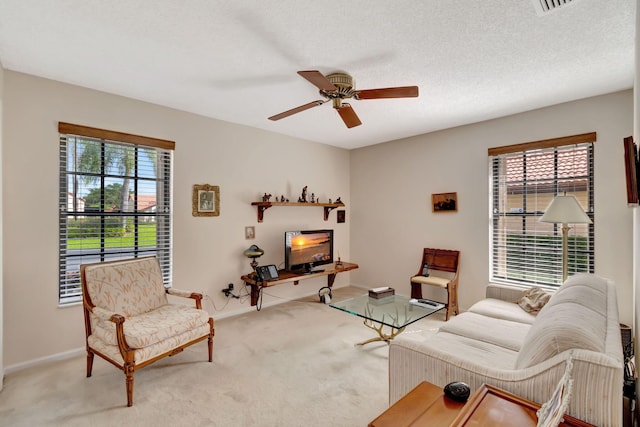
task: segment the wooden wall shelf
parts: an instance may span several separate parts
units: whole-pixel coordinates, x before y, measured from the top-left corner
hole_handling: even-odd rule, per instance
[[[312,207],[324,207],[324,220],[327,221],[330,212],[334,209],[345,206],[344,203],[322,203],[300,202],[252,202],[251,205],[257,207],[257,222],[263,222],[264,211],[269,208],[273,206],[289,206]]]

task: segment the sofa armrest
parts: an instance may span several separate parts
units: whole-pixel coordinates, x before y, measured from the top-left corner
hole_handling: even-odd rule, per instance
[[[564,375],[567,360],[571,358],[573,362],[573,396],[570,402],[568,414],[596,425],[610,427],[622,425],[621,412],[618,407],[622,397],[623,374],[622,363],[616,358],[606,354],[580,349],[574,349],[563,352],[534,366],[522,369],[501,368],[474,361],[464,354],[453,354],[449,351],[444,351],[441,345],[431,343],[434,337],[421,341],[400,336],[391,341],[389,348],[389,405],[393,404],[423,380],[442,387],[452,381],[461,381],[467,383],[472,391],[477,389],[484,383],[490,384],[535,402],[542,403],[550,399],[554,387]],[[591,397],[594,390],[598,390],[598,396],[607,396],[603,399],[595,399]]]
[[[201,300],[202,302],[203,295],[200,293],[183,290],[172,288],[166,288],[166,292],[167,294],[179,297],[186,298],[195,299],[196,308],[202,309]]]
[[[515,302],[530,288],[516,287],[517,286],[502,285],[490,283],[486,288],[486,298],[497,299],[510,302]]]

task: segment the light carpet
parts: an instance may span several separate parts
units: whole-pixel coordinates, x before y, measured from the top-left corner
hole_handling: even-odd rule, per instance
[[[213,363],[207,363],[206,342],[196,344],[178,355],[161,360],[135,373],[134,406],[127,409],[124,374],[104,360],[96,356],[92,378],[86,378],[86,357],[78,357],[13,373],[5,377],[3,390],[0,394],[0,425],[5,426],[188,426],[365,426],[388,407],[388,346],[384,343],[374,343],[363,346],[353,345],[375,335],[374,331],[364,326],[361,319],[319,303],[317,297],[309,297],[216,321]],[[444,313],[437,313],[408,327],[403,334],[414,339],[421,339],[434,333],[444,320]],[[334,301],[366,292],[361,289],[348,287],[334,290]]]

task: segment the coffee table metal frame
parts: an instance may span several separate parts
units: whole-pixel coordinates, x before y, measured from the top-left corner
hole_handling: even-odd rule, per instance
[[[358,345],[363,345],[374,342],[383,341],[388,343],[398,335],[404,331],[407,326],[436,312],[443,309],[444,306],[437,308],[428,308],[411,304],[409,302],[410,298],[402,295],[394,295],[378,299],[373,298],[366,294],[344,300],[330,303],[330,307],[337,309],[364,319],[364,325],[378,333],[378,336],[357,344]],[[391,330],[387,333],[382,330],[385,326]]]

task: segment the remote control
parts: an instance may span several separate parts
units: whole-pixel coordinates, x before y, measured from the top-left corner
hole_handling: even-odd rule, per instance
[[[410,304],[421,306],[426,308],[439,309],[445,306],[443,304],[424,299],[410,299]]]

